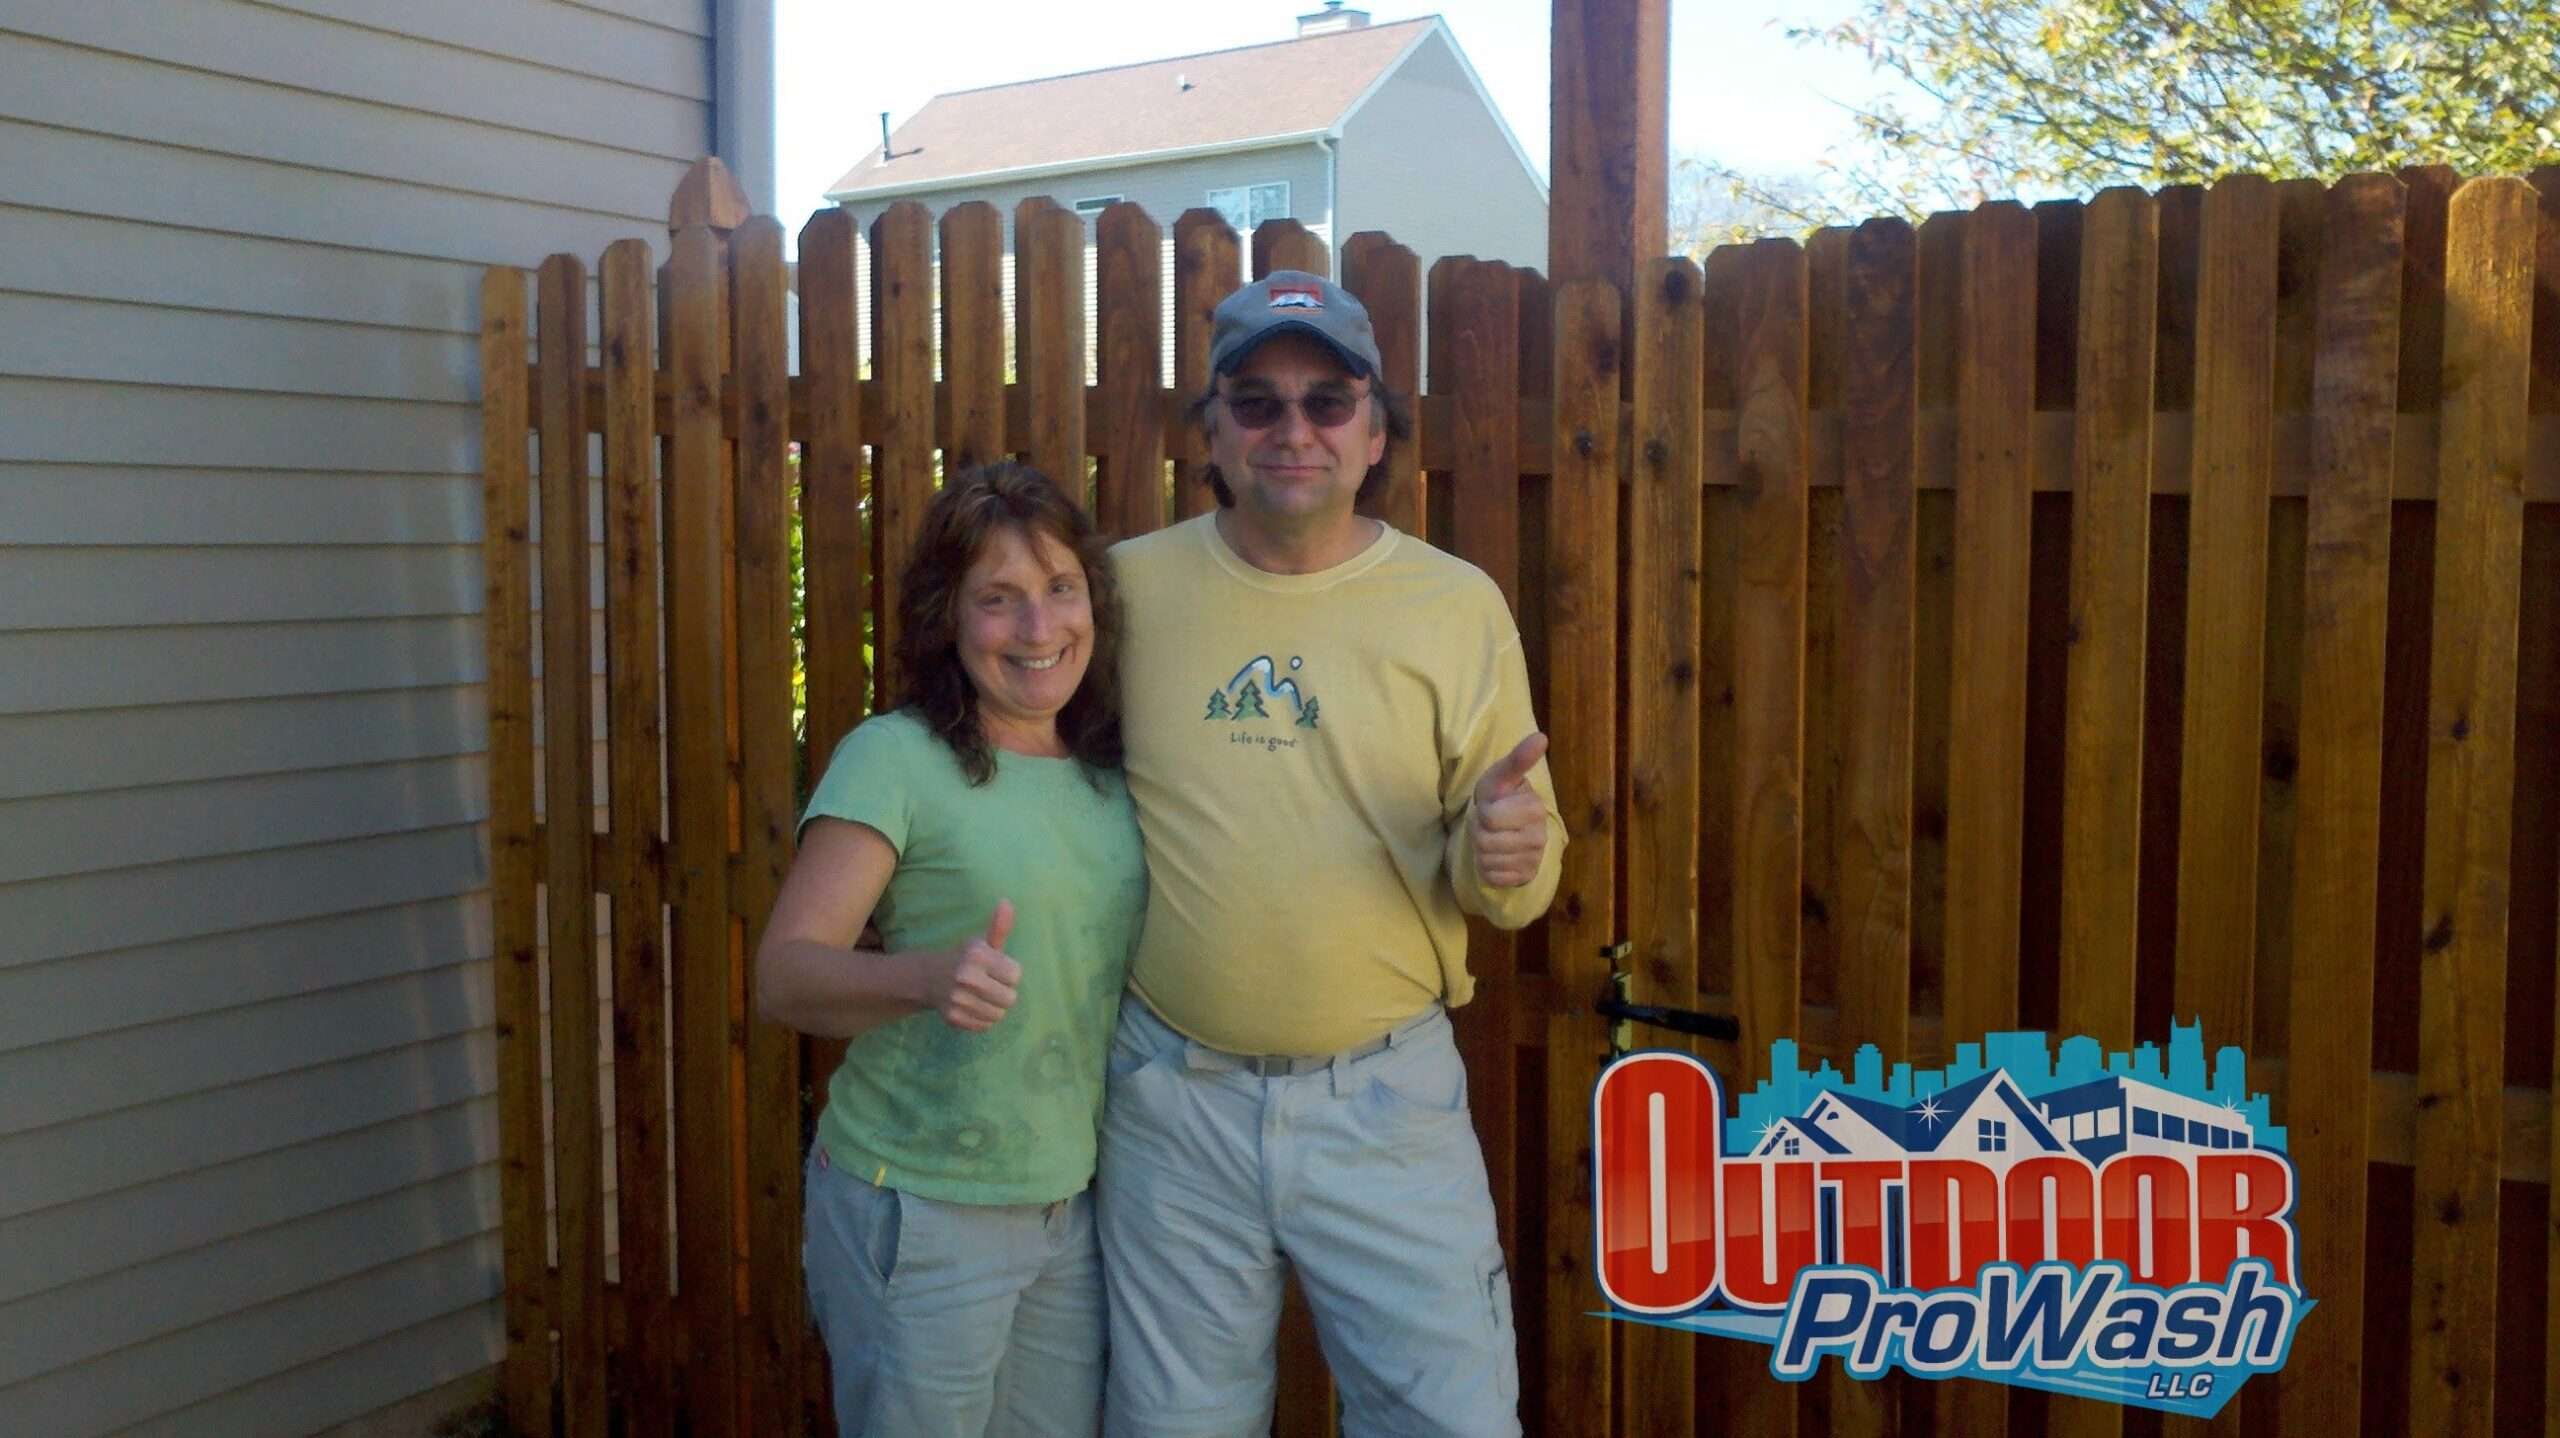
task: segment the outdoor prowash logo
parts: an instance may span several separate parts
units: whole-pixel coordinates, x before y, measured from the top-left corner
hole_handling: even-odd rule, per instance
[[[2201,1029],[2174,1026],[2165,1062],[2156,1045],[2107,1056],[2093,1039],[2072,1037],[2055,1054],[2041,1033],[1994,1033],[1941,1073],[1883,1072],[1878,1050],[1862,1048],[1848,1077],[1828,1065],[1803,1073],[1793,1041],[1772,1044],[1772,1078],[1746,1097],[1729,1127],[1716,1075],[1687,1053],[1638,1052],[1611,1063],[1594,1091],[1596,1266],[1610,1316],[1771,1344],[1771,1372],[1801,1382],[1828,1354],[1861,1379],[1899,1368],[1928,1378],[1969,1377],[2209,1418],[2254,1374],[2281,1368],[2310,1300],[2297,1287],[2294,1172],[2262,1096],[2247,1093],[2243,1052],[2223,1048],[2208,1079]]]

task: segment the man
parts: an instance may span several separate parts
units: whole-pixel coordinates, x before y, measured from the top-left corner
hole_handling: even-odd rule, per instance
[[[1354,511],[1356,500],[1384,482],[1387,446],[1411,433],[1403,400],[1382,388],[1371,322],[1359,302],[1328,280],[1285,270],[1237,291],[1215,311],[1211,390],[1198,401],[1218,509],[1114,550],[1129,623],[1122,670],[1128,782],[1138,804],[1153,887],[1111,1060],[1097,1200],[1108,1274],[1111,1357],[1106,1432],[1131,1438],[1213,1438],[1268,1433],[1275,1389],[1273,1351],[1285,1277],[1294,1268],[1343,1397],[1346,1434],[1519,1434],[1509,1285],[1446,1011],[1470,998],[1463,912],[1516,928],[1539,916],[1554,893],[1563,843],[1516,631],[1497,587],[1477,569]]]

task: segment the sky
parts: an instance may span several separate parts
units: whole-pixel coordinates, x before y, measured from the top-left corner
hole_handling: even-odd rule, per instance
[[[896,126],[939,93],[1290,38],[1298,15],[1321,7],[1322,0],[1045,0],[936,0],[891,4],[875,0],[778,0],[778,210],[791,222],[824,206],[824,189],[879,143],[882,110]],[[1792,25],[1826,23],[1850,12],[1852,0],[1671,0],[1670,129],[1674,155],[1700,154],[1753,173],[1803,172],[1851,134],[1843,104],[1884,88],[1858,58],[1794,43],[1783,33]],[[1440,13],[1541,175],[1547,174],[1550,0],[1418,0],[1412,6],[1369,0],[1374,23]]]

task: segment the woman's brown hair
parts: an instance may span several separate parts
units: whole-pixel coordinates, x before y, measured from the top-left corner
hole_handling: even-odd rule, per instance
[[[1105,540],[1080,506],[1038,469],[1008,460],[973,467],[951,478],[928,505],[902,581],[896,656],[905,685],[905,701],[950,748],[973,787],[993,779],[996,759],[978,721],[978,696],[958,654],[956,616],[964,577],[997,531],[1008,528],[1049,538],[1071,551],[1084,570],[1093,622],[1093,648],[1083,680],[1058,717],[1058,730],[1071,755],[1092,769],[1119,768],[1123,753],[1117,679],[1122,613]]]

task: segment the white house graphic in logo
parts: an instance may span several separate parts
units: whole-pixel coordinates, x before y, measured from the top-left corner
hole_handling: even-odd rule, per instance
[[[1880,1053],[1872,1044],[1860,1050],[1847,1077],[1826,1065],[1811,1075],[1798,1070],[1796,1045],[1783,1039],[1772,1046],[1773,1078],[1742,1100],[1742,1117],[1732,1136],[1753,1159],[1817,1163],[1825,1159],[1964,1158],[2000,1173],[2025,1159],[2073,1153],[2097,1166],[2122,1153],[2177,1155],[2283,1146],[2282,1128],[2262,1135],[2267,1098],[2245,1093],[2245,1060],[2237,1047],[2224,1049],[2216,1082],[2208,1082],[2200,1026],[2173,1025],[2165,1072],[2159,1048],[2146,1044],[2106,1066],[2100,1044],[2084,1036],[2065,1041],[2050,1058],[2043,1034],[1991,1034],[1984,1045],[1958,1045],[1958,1061],[1944,1073],[1953,1085],[1919,1094],[1909,1064],[1882,1075]],[[1836,1189],[1824,1194],[1819,1261],[1840,1262]],[[1907,1255],[1888,1243],[1887,1282],[1908,1282]],[[2013,1068],[2038,1089],[2032,1097],[2011,1074]],[[1899,1212],[1888,1213],[1888,1235],[1902,1228]],[[1897,1208],[1902,1194],[1888,1193],[1888,1209]]]

